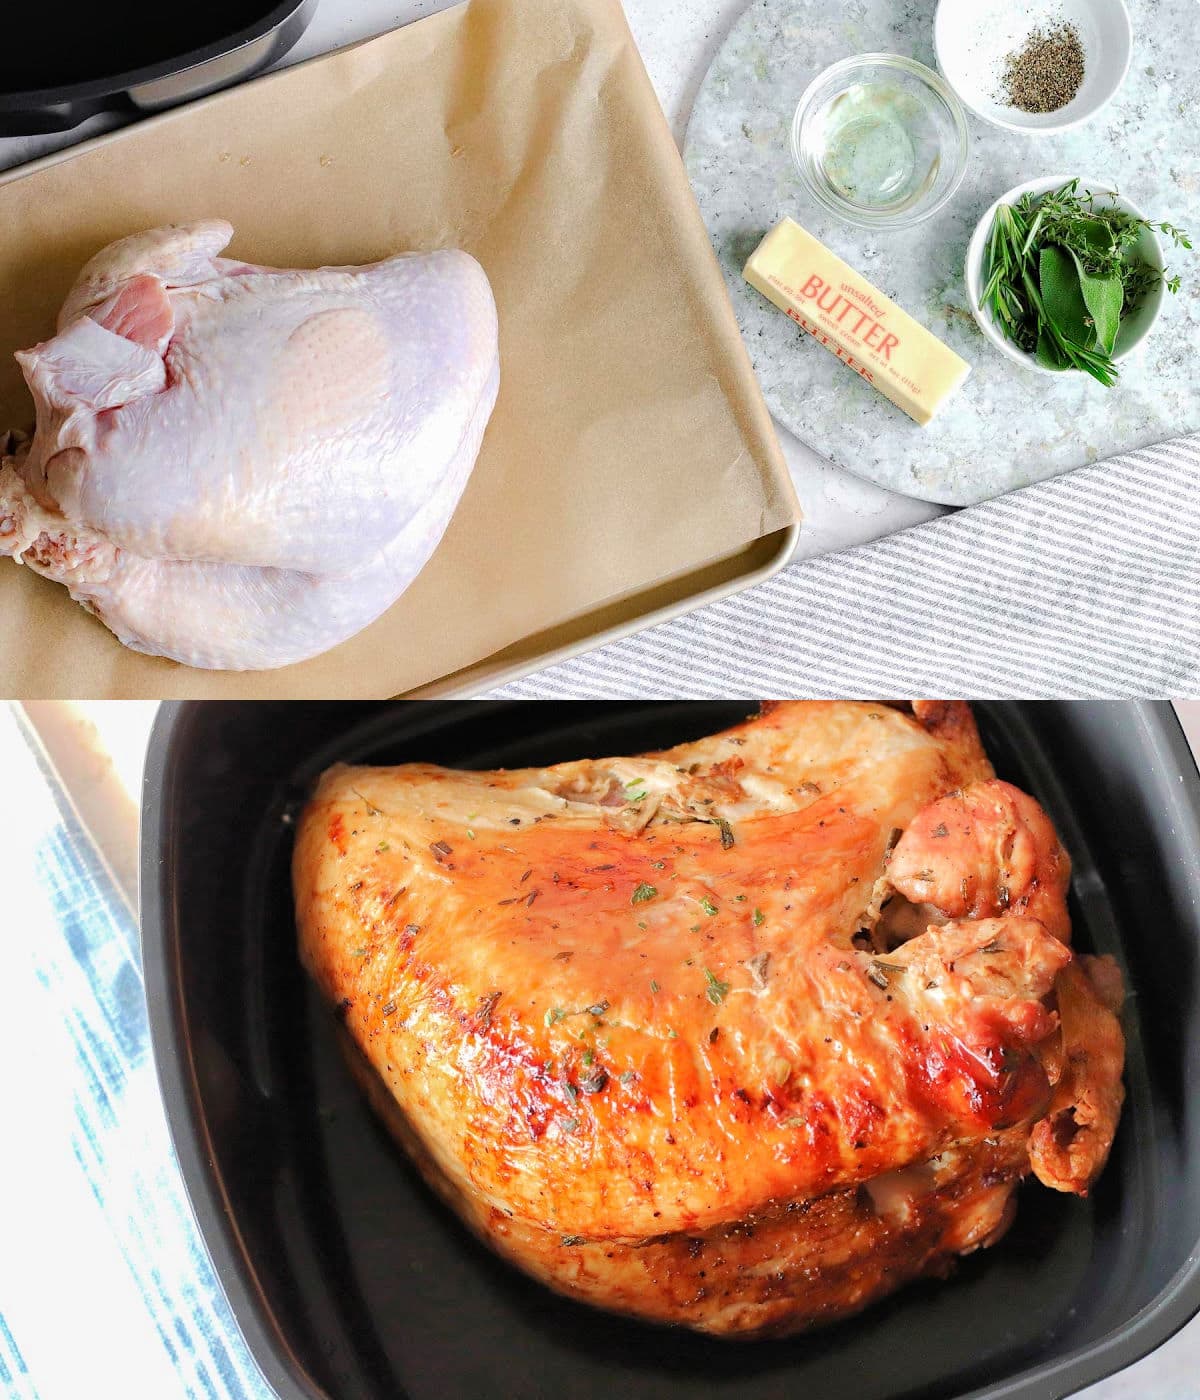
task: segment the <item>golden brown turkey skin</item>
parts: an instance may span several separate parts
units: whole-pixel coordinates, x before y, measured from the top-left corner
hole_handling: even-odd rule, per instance
[[[1065,943],[1067,858],[1033,800],[995,781],[965,705],[781,704],[723,734],[656,755],[472,775],[422,765],[327,772],[300,822],[293,869],[302,957],[360,1049],[364,1079],[428,1179],[486,1241],[555,1288],[606,1307],[728,1335],[783,1333],[844,1314],[1003,1232],[1015,1183],[1030,1170],[1031,1133],[1050,1110],[1056,1125],[1031,1164],[1053,1186],[1083,1193],[1104,1161],[1120,1107],[1120,1025]],[[1071,1045],[1061,1035],[1055,993],[1068,973],[1073,1007]]]

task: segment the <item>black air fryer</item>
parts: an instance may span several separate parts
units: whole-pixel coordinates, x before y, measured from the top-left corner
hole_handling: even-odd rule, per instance
[[[6,57],[0,71],[0,137],[68,130],[98,112],[151,113],[236,83],[277,61],[296,43],[314,14],[318,0],[209,0],[189,5],[160,0],[94,0],[86,5],[39,0],[0,20],[0,40]]]

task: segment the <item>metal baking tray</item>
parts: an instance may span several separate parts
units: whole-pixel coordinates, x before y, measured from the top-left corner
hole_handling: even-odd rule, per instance
[[[467,667],[407,693],[409,699],[469,699],[541,670],[719,601],[769,579],[794,559],[803,526],[794,524],[753,541],[726,558],[610,602],[594,610],[522,640]]]
[[[1074,856],[1073,911],[1079,946],[1116,954],[1129,977],[1127,1105],[1110,1165],[1088,1201],[1023,1187],[1016,1224],[999,1246],[964,1259],[950,1281],[915,1284],[855,1319],[790,1341],[728,1343],[635,1323],[558,1298],[493,1257],[432,1197],[362,1101],[336,1043],[334,1021],[297,965],[288,872],[293,818],[315,776],[334,760],[512,766],[657,747],[706,734],[748,713],[748,703],[339,704],[206,702],[163,706],[148,751],[142,823],[142,938],[153,1043],[171,1130],[198,1224],[251,1350],[282,1400],[443,1400],[449,1396],[796,1397],[927,1400],[1062,1397],[1144,1356],[1200,1310],[1200,1101],[1192,1087],[1200,1070],[1200,777],[1170,706],[1120,702],[986,703],[976,709],[997,770],[1040,797]]]
[[[4,24],[6,47],[13,56],[0,83],[0,137],[64,131],[102,111],[154,112],[240,81],[277,61],[296,43],[312,19],[318,0],[210,0],[207,4],[187,6],[141,0],[118,0],[114,3],[63,10],[52,4],[29,6]]]

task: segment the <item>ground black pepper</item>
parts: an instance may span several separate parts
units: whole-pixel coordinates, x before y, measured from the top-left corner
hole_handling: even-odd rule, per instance
[[[1002,81],[1005,97],[1009,105],[1027,113],[1040,114],[1054,112],[1067,105],[1079,90],[1085,71],[1085,56],[1078,32],[1074,25],[1064,22],[1049,28],[1037,28],[1030,33],[1022,47],[1007,56]]]

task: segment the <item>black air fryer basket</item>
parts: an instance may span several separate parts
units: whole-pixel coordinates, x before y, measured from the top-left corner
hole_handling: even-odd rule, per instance
[[[996,769],[1043,801],[1074,858],[1073,914],[1079,947],[1116,954],[1129,983],[1127,1105],[1109,1167],[1085,1202],[1032,1185],[1021,1189],[1017,1224],[999,1245],[964,1259],[950,1281],[918,1283],[847,1323],[784,1342],[726,1343],[617,1318],[556,1297],[492,1256],[434,1199],[363,1103],[335,1042],[334,1023],[297,966],[288,872],[293,817],[316,775],[331,762],[429,760],[459,766],[515,766],[657,748],[712,732],[750,711],[747,703],[413,704],[192,703],[163,706],[151,742],[143,807],[142,920],[147,989],[156,1057],[175,1145],[200,1228],[252,1352],[283,1400],[442,1400],[484,1396],[872,1400],[1064,1396],[1138,1359],[1200,1310],[1200,843],[1200,778],[1170,706],[1120,703],[980,704],[975,708]]]

